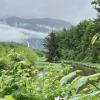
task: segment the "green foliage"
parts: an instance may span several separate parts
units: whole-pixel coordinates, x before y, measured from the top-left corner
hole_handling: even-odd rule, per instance
[[[91,75],[88,77],[89,81],[98,81],[100,78],[100,73],[96,73],[98,74]]]
[[[62,85],[65,83],[69,82],[76,77],[79,72],[82,72],[79,70],[74,72],[73,72],[69,74],[68,75],[63,77],[60,81]]]
[[[94,74],[95,75],[84,76],[82,75],[82,71],[80,70],[73,71],[73,69],[71,65],[68,65],[63,63],[59,64],[61,63],[56,64],[56,63],[43,62],[38,62],[33,65],[31,65],[25,60],[21,60],[24,59],[26,57],[24,56],[23,55],[20,61],[19,57],[20,59],[19,55],[16,58],[18,59],[12,59],[14,54],[13,53],[15,52],[11,51],[10,50],[10,54],[6,54],[8,55],[4,57],[6,61],[8,59],[5,57],[9,57],[8,62],[5,62],[6,66],[7,65],[9,64],[9,66],[0,70],[0,99],[3,100],[44,100],[54,100],[54,97],[58,97],[59,96],[63,98],[64,97],[65,97],[69,100],[73,98],[80,98],[83,100],[89,98],[90,96],[93,98],[99,98],[100,93],[99,89],[100,83],[99,85],[100,79],[100,73]],[[15,54],[16,55],[16,51]],[[63,85],[62,83],[63,81]],[[18,52],[17,53],[19,54]],[[10,60],[10,63],[9,62]],[[99,87],[96,87],[97,86]]]
[[[100,29],[100,20],[96,20],[94,21],[90,20],[88,21],[84,21],[79,24],[80,25],[74,26],[67,30],[65,28],[63,31],[57,32],[53,32],[46,38],[45,43],[47,60],[50,61],[50,62],[45,62],[44,59],[45,61],[44,53],[37,50],[34,50],[30,48],[27,48],[25,45],[12,42],[6,43],[4,42],[0,43],[0,100],[54,100],[55,97],[58,97],[65,98],[65,100],[99,100],[100,96],[100,75],[99,71],[100,67],[96,67],[98,71],[98,73],[96,73],[94,65],[92,66],[89,62],[89,64],[85,63],[84,68],[83,65],[84,63],[69,62],[75,60],[75,61],[96,62],[100,62],[100,42],[98,42],[99,37]],[[100,8],[98,7],[100,3],[100,0],[96,0],[92,3],[96,5],[96,6],[97,11],[99,12]],[[52,61],[56,62],[60,60],[62,61],[70,60],[67,65],[65,62],[60,63],[50,63]],[[89,69],[92,69],[94,74],[90,74]],[[38,56],[43,58],[36,59],[38,58]],[[92,39],[92,43],[91,45],[91,41]],[[80,65],[80,67],[77,66]]]
[[[33,49],[28,48],[24,45],[16,43],[10,42],[9,43],[1,42],[0,45],[0,50],[1,48],[0,55],[0,69],[5,68],[12,68],[12,66],[18,64],[22,64],[19,62],[23,62],[21,61],[26,62],[27,62],[29,66],[30,63],[30,65],[34,65],[34,63],[35,63],[37,59],[37,55]]]
[[[95,0],[91,3],[95,5],[95,9],[100,13],[100,0]]]
[[[6,97],[5,95],[5,100],[15,100],[11,95],[7,95]]]
[[[47,53],[48,51],[47,56],[48,59],[46,60],[51,61],[57,61],[59,56],[59,52],[57,51],[58,45],[57,41],[58,43],[58,41],[56,37],[56,34],[54,32],[50,32],[52,33],[45,39],[45,43],[44,44],[45,48],[47,48]]]
[[[96,41],[100,38],[100,34],[98,32],[95,36],[94,34],[94,38],[93,36],[91,43],[92,41],[92,45],[95,45],[93,44],[97,42]]]
[[[100,42],[98,42],[98,47],[96,43],[96,45],[92,45],[94,42],[98,37],[98,36],[93,37],[95,34],[100,32],[100,22],[98,21],[94,21],[90,20],[88,21],[84,21],[80,23],[80,24],[76,26],[72,26],[70,29],[66,30],[64,28],[64,30],[59,32],[55,32],[53,33],[55,37],[54,41],[55,39],[56,41],[56,45],[54,49],[55,50],[50,50],[50,45],[54,47],[54,43],[52,39],[53,37],[53,35],[49,35],[49,39],[48,37],[47,40],[46,45],[48,46],[45,46],[48,51],[47,54],[48,55],[52,54],[50,55],[52,56],[47,56],[47,58],[51,57],[51,61],[55,61],[54,60],[56,56],[58,60],[63,60],[61,59],[70,60],[78,61],[93,62],[100,62],[100,51],[99,53],[100,49]],[[92,43],[91,45],[91,41],[92,39]]]

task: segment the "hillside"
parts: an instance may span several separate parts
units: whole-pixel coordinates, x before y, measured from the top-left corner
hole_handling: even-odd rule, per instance
[[[14,27],[21,28],[22,28],[35,31],[40,32],[47,33],[52,31],[53,30],[57,30],[55,31],[62,30],[64,28],[70,28],[71,26],[71,24],[69,22],[61,20],[54,19],[48,18],[39,18],[27,19],[16,17],[12,16],[14,17],[2,18],[0,18],[0,20],[1,22]]]
[[[52,61],[67,60],[78,61],[83,62],[87,62],[100,63],[100,21],[98,20],[88,20],[86,21],[80,22],[78,25],[74,26],[67,30],[65,28],[63,31],[57,32],[51,32],[51,33],[47,38],[46,36],[45,42],[46,40],[44,47],[45,45],[45,47],[48,51],[47,50],[47,55],[48,61],[54,62]],[[96,41],[94,42],[92,44],[92,41]]]
[[[36,48],[40,50],[43,50],[44,49],[43,42],[45,37],[53,30],[58,31],[64,29],[62,28],[67,28],[71,27],[71,24],[68,22],[60,20],[52,19],[48,18],[32,19],[26,19],[15,17],[10,17],[6,18],[0,18],[0,41],[9,41],[9,42],[11,41],[23,43],[27,45],[27,46],[32,48]]]
[[[21,44],[10,42],[8,43],[3,42],[1,43],[0,44],[0,100],[54,100],[55,97],[64,98],[66,99],[64,100],[74,100],[76,97],[76,100],[99,100],[100,94],[100,73],[94,72],[94,73],[90,70],[88,70],[87,76],[85,71],[82,67],[77,70],[72,65],[63,63],[54,63],[46,62],[46,60],[43,54],[36,50],[34,50],[25,46]]]
[[[23,43],[27,45],[28,47],[35,48],[42,50],[43,48],[43,47],[42,43],[43,39],[48,35],[41,32],[31,31],[26,29],[20,28],[12,27],[8,25],[2,24],[0,24],[0,41],[4,42],[2,41],[8,42],[6,41],[10,42],[14,41],[13,42]]]

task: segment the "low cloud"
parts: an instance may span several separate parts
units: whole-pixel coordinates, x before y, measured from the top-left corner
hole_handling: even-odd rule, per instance
[[[18,28],[14,28],[7,25],[1,24],[0,25],[0,41],[9,41],[22,42],[24,40],[29,39],[27,38],[32,38],[33,37],[34,39],[38,39],[41,38],[39,39],[45,38],[46,34],[44,34],[40,32],[31,31],[24,29]]]
[[[80,22],[80,21],[85,19],[94,18],[96,16],[96,12],[95,11],[92,7],[91,4],[92,0],[0,0],[0,15],[3,16],[17,16],[26,18],[47,17],[61,19],[63,19],[75,24]]]

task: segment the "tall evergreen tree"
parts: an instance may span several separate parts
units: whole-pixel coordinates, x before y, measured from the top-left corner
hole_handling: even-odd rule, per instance
[[[44,45],[47,51],[47,55],[48,61],[54,61],[58,59],[59,57],[58,47],[58,43],[57,38],[55,32],[51,32],[51,33],[45,40],[45,41]]]

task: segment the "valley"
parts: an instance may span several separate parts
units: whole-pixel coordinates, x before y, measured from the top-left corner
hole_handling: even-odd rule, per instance
[[[1,9],[0,10],[0,100],[100,100],[100,0],[91,0],[93,1],[85,0],[62,0],[64,1],[58,0],[41,0],[23,0],[1,0],[0,5]],[[89,8],[91,4],[94,9]],[[98,13],[94,16],[94,12]],[[71,24],[71,22],[75,24]]]
[[[58,31],[63,29],[64,28],[70,28],[71,26],[72,25],[68,22],[60,20],[52,19],[48,18],[32,19],[23,19],[18,17],[14,17],[14,16],[12,17],[4,18],[0,18],[0,32],[1,38],[0,36],[0,41],[6,41],[11,42],[9,41],[13,42],[12,41],[14,42],[23,43],[27,45],[32,48],[36,48],[37,49],[42,50],[44,49],[43,44],[44,39],[50,32],[54,30],[54,31]]]

